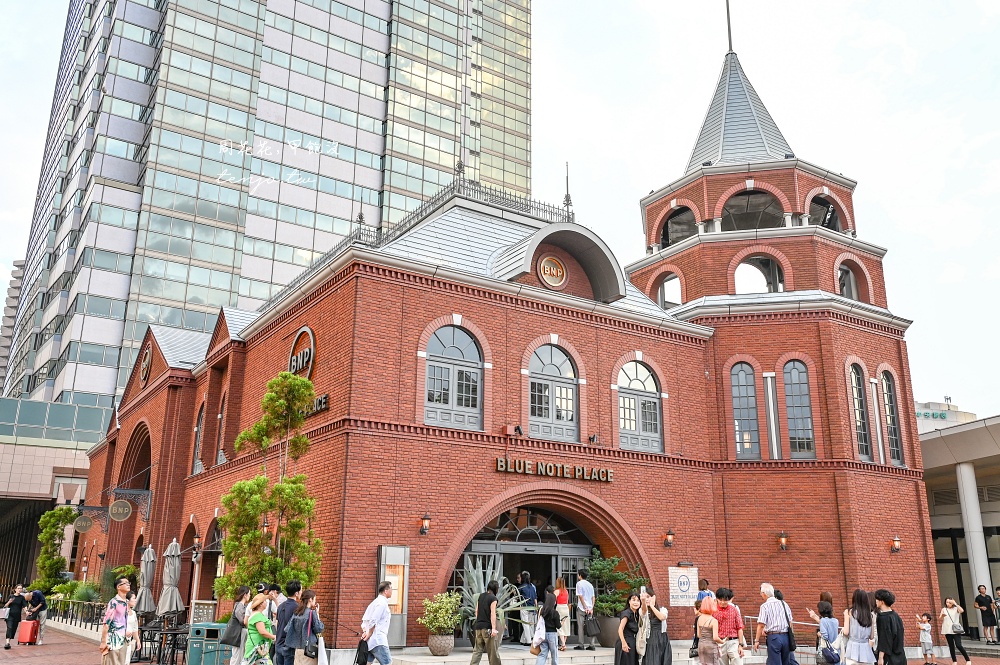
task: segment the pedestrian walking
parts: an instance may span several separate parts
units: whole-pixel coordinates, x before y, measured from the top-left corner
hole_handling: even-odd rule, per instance
[[[244,660],[251,665],[270,665],[270,649],[275,638],[272,621],[267,615],[269,597],[264,593],[257,593],[250,602],[247,611],[250,615],[247,621],[248,632],[244,652]]]
[[[707,597],[715,597],[713,593],[710,588],[710,583],[707,578],[699,579],[699,591],[696,597],[696,600],[701,600]]]
[[[997,639],[997,619],[994,613],[994,601],[992,597],[988,595],[988,588],[984,585],[979,585],[978,590],[979,593],[974,600],[974,607],[980,611],[981,625],[983,628],[987,644],[998,644]]]
[[[658,605],[656,596],[652,587],[647,587],[646,592],[645,604],[649,626],[649,632],[642,661],[643,665],[672,665],[672,652],[667,631],[667,620],[668,612],[666,607]]]
[[[846,610],[842,634],[848,638],[844,651],[844,657],[847,665],[872,664],[876,662],[875,656],[871,644],[873,625],[873,615],[868,593],[861,589],[856,589],[853,594],[851,607]]]
[[[17,584],[12,595],[3,606],[8,612],[6,619],[6,640],[4,649],[8,650],[11,649],[11,639],[16,640],[17,632],[19,624],[22,619],[24,611],[27,606],[27,602],[24,595],[23,585]]]
[[[964,629],[961,619],[964,609],[958,605],[954,598],[948,597],[939,615],[942,620],[941,633],[945,636],[953,665],[957,665],[956,650],[961,653],[967,664],[972,662],[962,643],[962,636]]]
[[[920,631],[919,638],[920,645],[925,659],[924,665],[936,665],[936,656],[934,652],[935,647],[932,635],[932,617],[930,613],[916,614],[917,622],[917,626]]]
[[[568,590],[564,578],[561,576],[556,579],[555,587],[556,609],[560,620],[558,629],[557,631],[560,642],[559,651],[566,651],[566,642],[571,633],[571,628]]]
[[[588,570],[584,568],[577,572],[578,579],[575,591],[577,600],[577,622],[579,642],[575,649],[579,650],[583,649],[596,650],[596,636],[592,637],[587,636],[584,629],[586,618],[593,613],[595,596],[594,586],[588,580]]]
[[[297,609],[302,595],[302,586],[300,581],[296,579],[287,581],[285,590],[288,594],[285,600],[290,599],[294,602],[282,602],[278,604],[275,626],[276,639],[274,645],[275,656],[273,665],[292,665],[295,658],[294,650],[286,645],[286,633],[285,628]]]
[[[560,616],[557,610],[557,600],[554,587],[550,584],[545,590],[544,600],[539,610],[538,622],[544,622],[545,632],[544,640],[536,645],[533,640],[532,645],[540,647],[540,651],[536,658],[535,665],[544,665],[548,656],[552,665],[558,665],[558,651]]]
[[[27,617],[28,620],[35,620],[39,622],[38,633],[37,640],[35,644],[39,646],[43,644],[44,631],[47,618],[47,605],[45,596],[39,589],[25,593],[25,597],[27,601],[27,608],[28,612]]]
[[[388,632],[391,616],[388,604],[388,599],[392,594],[392,583],[384,580],[378,587],[376,598],[368,605],[362,619],[362,639],[366,641],[368,646],[368,655],[367,662],[372,663],[377,659],[381,665],[389,665],[392,661],[388,646]]]
[[[833,653],[838,652],[837,642],[840,630],[839,621],[835,618],[832,603],[821,600],[817,606],[818,614],[813,618],[820,624],[817,632],[818,642],[817,655],[816,659],[818,664],[836,665],[827,661],[823,654],[823,649],[831,649]],[[809,615],[813,615],[811,609]]]
[[[618,639],[615,645],[615,656],[614,661],[615,665],[638,665],[639,657],[636,646],[637,637],[639,626],[640,610],[642,606],[640,595],[633,591],[628,597],[625,609],[619,613]]]
[[[760,594],[763,602],[759,608],[757,630],[753,647],[755,652],[762,643],[760,638],[766,634],[767,665],[789,665],[791,661],[791,653],[788,633],[791,626],[791,611],[787,603],[776,598],[773,585],[766,583],[761,583]]]
[[[906,658],[904,642],[904,626],[902,620],[892,608],[895,601],[895,595],[887,589],[880,589],[875,592],[877,614],[876,619],[878,638],[875,650],[878,658],[879,665],[906,665]]]
[[[476,617],[473,627],[475,632],[475,645],[470,665],[479,665],[484,652],[487,654],[489,665],[501,665],[498,650],[499,643],[497,608],[497,595],[499,591],[499,584],[497,580],[491,580],[487,585],[486,591],[480,594],[477,602]],[[526,625],[522,630],[527,630]]]
[[[702,598],[700,608],[700,614],[695,624],[698,638],[698,657],[700,665],[720,665],[720,646],[723,642],[719,632],[719,624],[714,615],[719,607],[714,595]]]
[[[520,642],[524,645],[529,645],[532,643],[533,631],[537,621],[537,608],[538,604],[537,589],[531,581],[531,574],[527,571],[523,571],[518,578],[521,580],[518,590],[525,603],[520,608],[520,616],[522,628]]]
[[[739,609],[732,601],[734,594],[732,590],[726,587],[721,587],[715,593],[715,599],[718,606],[713,616],[718,623],[718,633],[723,642],[720,648],[720,665],[743,665],[745,641],[743,618]]]
[[[134,608],[138,600],[136,592],[130,590],[126,595],[126,599],[128,606],[126,624],[126,636],[127,646],[126,663],[131,663],[133,654],[137,651],[141,651],[141,636],[138,624],[138,618]]]
[[[818,604],[815,611],[811,608],[807,608],[807,611],[811,619],[818,624],[821,622],[822,617],[819,611],[821,606]],[[830,606],[832,612],[832,593],[824,591],[820,593],[819,603],[828,603]],[[820,641],[821,638],[818,631],[817,636],[817,648],[821,648]],[[839,621],[836,622],[838,627],[836,632],[839,631]],[[837,638],[834,638],[831,642],[835,642]]]
[[[300,587],[294,607],[294,611],[288,622],[284,645],[292,654],[292,658],[286,658],[287,665],[317,665],[318,659],[319,635],[323,633],[325,627],[319,616],[319,607],[315,591],[307,590],[303,592]],[[311,653],[317,653],[315,657],[307,655],[307,650]],[[289,593],[289,599],[293,598],[294,594]],[[290,601],[283,605],[293,605]]]
[[[102,665],[126,665],[129,653],[127,647],[128,602],[127,595],[130,590],[130,581],[123,576],[114,581],[117,595],[111,598],[107,604],[103,620],[99,649],[102,655]]]
[[[244,585],[238,588],[235,594],[235,605],[232,613],[243,627],[241,631],[241,641],[239,647],[234,647],[230,661],[230,665],[242,665],[247,636],[247,631],[246,624],[249,617],[247,612],[248,606],[251,596],[251,591],[248,586]]]

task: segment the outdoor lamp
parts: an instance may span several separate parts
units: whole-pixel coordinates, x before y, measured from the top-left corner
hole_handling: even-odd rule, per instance
[[[429,532],[431,519],[429,513],[425,512],[425,514],[421,520],[421,527],[419,533],[421,535],[425,535]]]
[[[193,542],[193,546],[195,550],[199,550],[201,547],[201,537],[198,533],[194,537]]]
[[[890,553],[897,553],[901,551],[901,539],[897,534],[892,540],[890,546]]]
[[[665,535],[663,542],[663,546],[668,548],[673,546],[674,539],[675,535],[672,529],[668,529]]]
[[[788,546],[788,534],[782,530],[778,535],[779,548],[783,551],[787,550]]]

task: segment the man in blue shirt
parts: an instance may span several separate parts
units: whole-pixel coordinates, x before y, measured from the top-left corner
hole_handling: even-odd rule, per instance
[[[278,605],[276,623],[275,656],[274,665],[293,665],[295,659],[294,650],[285,646],[286,633],[285,628],[298,605],[302,591],[301,581],[293,579],[288,582],[285,588],[287,599]]]
[[[38,638],[36,644],[40,645],[42,644],[44,628],[47,616],[47,606],[45,596],[40,590],[25,593],[25,597],[28,602],[28,620],[35,620],[39,621]]]
[[[532,641],[534,633],[536,620],[537,594],[536,587],[531,582],[531,577],[529,571],[525,571],[520,574],[521,583],[518,589],[522,597],[526,601],[519,613],[522,622],[521,643],[526,645],[530,645]]]

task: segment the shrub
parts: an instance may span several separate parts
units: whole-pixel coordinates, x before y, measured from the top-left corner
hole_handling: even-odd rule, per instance
[[[78,601],[93,602],[97,602],[101,600],[101,596],[99,588],[97,585],[91,582],[78,584],[74,592],[71,599]]]
[[[417,622],[425,627],[431,634],[444,635],[451,634],[460,624],[462,620],[461,610],[462,596],[459,592],[446,592],[437,594],[432,598],[423,598],[424,616],[418,618]]]

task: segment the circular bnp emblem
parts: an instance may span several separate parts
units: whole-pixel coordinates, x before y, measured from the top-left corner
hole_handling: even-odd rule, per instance
[[[94,524],[93,520],[86,516],[81,515],[75,520],[73,525],[75,530],[80,533],[85,533],[92,529]]]
[[[549,254],[540,258],[537,265],[538,276],[545,286],[555,290],[560,290],[566,286],[567,280],[567,271],[565,265],[562,260],[553,255]]]
[[[147,381],[150,373],[152,356],[151,345],[147,344],[143,353],[140,365],[140,376],[141,384],[144,385]]]
[[[295,374],[304,373],[306,378],[310,379],[312,375],[316,350],[314,334],[308,326],[304,326],[297,331],[293,340],[288,361],[288,372]]]
[[[109,508],[109,515],[112,520],[122,522],[128,519],[132,513],[132,506],[128,501],[119,499],[113,502]]]
[[[678,577],[677,583],[679,591],[683,593],[689,591],[691,587],[691,583],[689,577],[685,575],[682,575]]]

